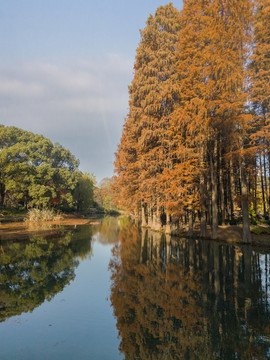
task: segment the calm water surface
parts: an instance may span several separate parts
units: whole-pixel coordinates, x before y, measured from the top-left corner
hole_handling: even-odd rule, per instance
[[[189,359],[270,359],[270,280],[269,275],[270,249],[247,246],[233,246],[210,241],[178,239],[144,230],[140,232],[137,227],[125,220],[106,218],[97,225],[65,228],[60,236],[48,239],[37,237],[24,241],[2,242],[0,248],[0,360],[11,359],[101,359],[111,360],[118,359],[134,360]]]

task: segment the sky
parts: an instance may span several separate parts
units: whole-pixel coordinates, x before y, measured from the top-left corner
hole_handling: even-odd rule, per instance
[[[144,28],[149,14],[153,14],[160,5],[166,5],[169,1],[155,0],[7,0],[0,2],[0,123],[6,126],[14,126],[42,135],[70,150],[80,162],[80,171],[94,173],[98,182],[105,177],[111,177],[113,173],[114,154],[120,141],[123,124],[128,111],[128,89],[133,77],[133,66],[140,37],[139,30]],[[173,5],[180,10],[182,6],[182,0],[173,1]]]

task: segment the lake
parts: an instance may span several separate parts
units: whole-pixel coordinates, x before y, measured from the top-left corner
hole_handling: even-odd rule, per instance
[[[66,226],[54,237],[35,236],[25,240],[1,241],[0,246],[0,360],[53,359],[145,360],[177,359],[270,359],[270,248],[254,247],[247,245],[232,245],[211,241],[172,237],[159,233],[140,229],[125,218],[106,218],[94,225]]]

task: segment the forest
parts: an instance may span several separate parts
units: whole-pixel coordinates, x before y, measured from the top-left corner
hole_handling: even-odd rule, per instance
[[[270,0],[211,0],[184,0],[183,10],[179,11],[170,3],[157,9],[154,15],[150,15],[143,30],[136,54],[133,79],[129,89],[129,107],[115,161],[115,183],[118,204],[141,220],[142,225],[157,230],[165,229],[166,233],[179,233],[179,229],[186,229],[191,236],[196,226],[199,230],[201,237],[205,237],[209,228],[213,239],[217,239],[218,225],[242,223],[242,242],[251,243],[250,223],[259,218],[269,221],[270,203],[270,120],[269,116],[270,100]]]
[[[13,209],[46,208],[50,207],[66,211],[74,210],[81,211],[87,211],[93,204],[93,198],[95,179],[93,175],[79,171],[79,162],[70,151],[66,149],[58,143],[53,144],[50,140],[41,135],[39,135],[14,127],[6,127],[0,124],[0,208],[6,208]]]

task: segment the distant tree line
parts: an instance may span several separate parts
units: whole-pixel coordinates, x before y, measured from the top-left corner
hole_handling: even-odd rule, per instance
[[[6,127],[0,124],[0,207],[22,208],[37,207],[43,208],[46,207],[54,207],[58,209],[69,210],[87,211],[93,205],[93,196],[95,179],[92,175],[79,171],[79,161],[70,152],[58,143],[53,144],[50,140],[42,136],[14,127]]]
[[[234,0],[221,1],[187,0],[180,12],[170,4],[158,8],[154,16],[148,18],[145,29],[141,31],[141,40],[138,46],[134,68],[134,77],[129,90],[130,95],[129,108],[115,160],[117,199],[119,204],[141,218],[142,224],[158,230],[163,226],[169,234],[178,231],[179,226],[185,226],[192,236],[195,221],[200,224],[201,237],[206,237],[207,224],[211,226],[213,239],[217,238],[218,224],[235,223],[237,216],[243,220],[243,241],[251,242],[250,225],[250,217],[260,214],[268,219],[270,210],[270,184],[269,177],[270,155],[270,124],[269,119],[270,97],[270,0]]]
[[[102,210],[106,212],[117,211],[117,208],[114,201],[114,178],[104,177],[95,188],[94,191],[94,197],[95,205]]]

